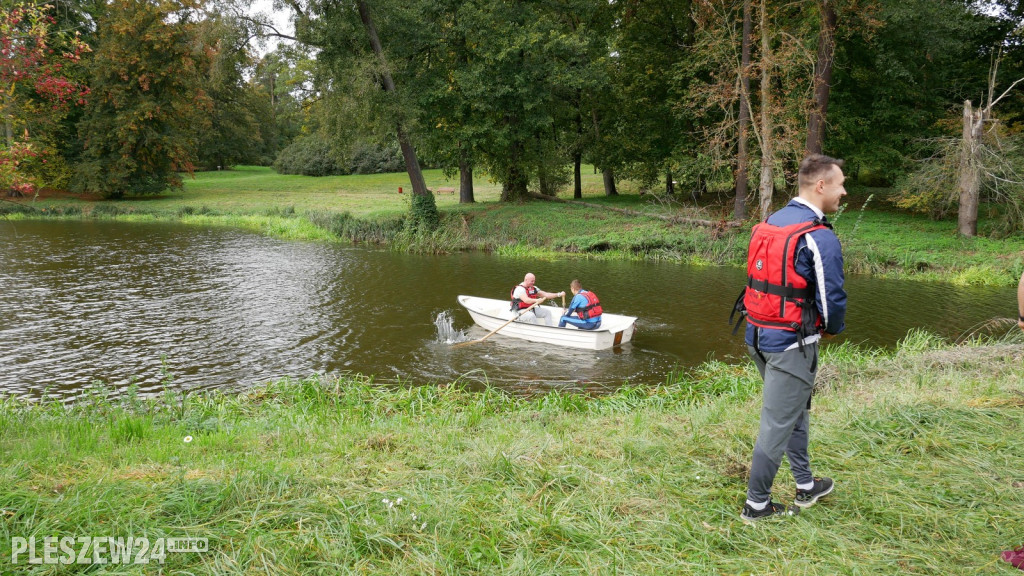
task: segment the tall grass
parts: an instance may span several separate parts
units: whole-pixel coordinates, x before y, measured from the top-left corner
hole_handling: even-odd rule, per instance
[[[720,574],[1013,574],[1016,570],[998,561],[998,552],[1024,543],[1018,522],[1024,512],[1024,462],[1021,458],[1023,354],[1018,344],[954,346],[915,332],[894,352],[827,346],[823,362],[825,385],[815,397],[812,426],[815,471],[837,478],[837,491],[800,515],[749,527],[738,520],[759,409],[759,379],[752,366],[714,363],[672,376],[657,389],[626,387],[607,396],[555,393],[522,399],[491,389],[471,393],[457,384],[384,387],[363,376],[286,380],[236,395],[218,393],[110,396],[98,388],[75,405],[0,400],[0,572],[15,574],[78,572],[85,567],[10,565],[11,536],[80,535],[190,536],[210,538],[208,554],[168,554],[163,574]],[[784,468],[776,482],[777,498],[791,499],[792,479]],[[158,567],[118,567],[126,573],[158,573]],[[115,568],[93,567],[95,573],[115,573]]]

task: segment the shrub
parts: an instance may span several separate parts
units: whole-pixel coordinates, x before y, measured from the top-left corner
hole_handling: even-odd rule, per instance
[[[407,221],[407,225],[413,229],[429,232],[437,229],[440,221],[439,214],[433,194],[429,193],[424,195],[412,195],[411,218]]]
[[[402,231],[405,225],[406,217],[390,218],[379,220],[363,220],[355,218],[348,212],[339,213],[322,211],[316,211],[307,214],[307,218],[315,225],[343,238],[346,238],[355,243],[365,242],[381,244],[389,241]]]
[[[368,174],[400,172],[405,170],[404,158],[397,143],[379,144],[361,141],[353,146],[349,168],[352,173],[361,174]]]
[[[321,135],[312,135],[297,139],[279,153],[273,167],[279,174],[295,174],[313,176],[343,175],[348,173],[343,160],[326,138]]]

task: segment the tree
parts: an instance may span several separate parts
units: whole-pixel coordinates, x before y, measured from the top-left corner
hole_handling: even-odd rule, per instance
[[[837,21],[836,11],[834,5],[835,0],[819,0],[819,11],[821,15],[820,31],[817,44],[817,51],[813,75],[813,99],[808,116],[807,138],[805,147],[808,154],[813,153],[822,153],[827,115],[828,104],[830,96],[835,48],[835,36]]]
[[[557,104],[550,81],[555,63],[549,56],[548,50],[557,24],[544,17],[539,4],[517,0],[512,2],[486,2],[467,4],[459,11],[469,48],[467,63],[460,77],[466,98],[473,103],[477,129],[481,136],[478,142],[478,159],[490,175],[502,183],[501,200],[506,201],[520,201],[526,198],[529,182],[551,149],[544,144],[552,138]]]
[[[739,167],[751,164],[746,154],[747,136],[742,134],[743,144],[738,144],[741,134],[736,112],[746,121],[749,109],[751,131],[759,149],[759,217],[766,217],[771,208],[777,181],[785,181],[786,169],[794,167],[803,155],[808,106],[811,99],[813,59],[810,55],[814,37],[810,14],[800,5],[762,0],[749,6],[735,0],[715,0],[702,3],[696,13],[699,32],[694,58],[695,64],[687,94],[687,106],[695,115],[704,141],[703,152],[710,160],[712,170],[735,166],[735,190],[745,193],[747,176]],[[735,205],[745,204],[745,197],[734,202],[734,214],[746,213]],[[757,89],[751,88],[749,80],[758,80]],[[752,22],[755,7],[757,11],[757,25]],[[739,150],[746,157],[740,163]],[[748,57],[744,56],[745,49],[753,53]],[[736,28],[742,22],[742,32]]]
[[[967,2],[959,0],[863,0],[854,4],[838,5],[840,26],[836,30],[835,63],[829,109],[829,155],[850,159],[845,168],[850,175],[874,184],[888,184],[896,181],[911,168],[911,159],[922,154],[921,145],[947,133],[948,110],[984,92],[987,58],[993,44],[990,19],[971,12]],[[933,151],[922,152],[928,157]]]
[[[480,153],[479,145],[483,140],[479,110],[467,95],[467,87],[472,85],[473,79],[467,76],[467,69],[470,63],[471,51],[467,41],[466,19],[461,12],[463,3],[458,1],[446,1],[433,4],[425,19],[436,23],[436,44],[430,49],[421,51],[415,67],[415,90],[419,96],[417,102],[422,118],[421,126],[430,127],[419,134],[420,141],[424,143],[432,160],[442,166],[446,175],[450,177],[457,171],[459,175],[460,203],[475,203],[473,174]]]
[[[396,93],[396,87],[388,67],[387,59],[384,53],[368,3],[364,0],[358,0],[357,5],[360,18],[364,27],[374,54],[379,61],[380,68],[379,72],[385,93]],[[431,194],[426,186],[413,144],[403,121],[399,120],[394,124],[399,144],[406,164],[406,168],[411,182],[413,193],[418,196],[426,196]]]
[[[272,163],[278,152],[284,149],[300,134],[313,132],[316,123],[311,116],[318,112],[318,104],[323,97],[315,88],[316,62],[306,51],[303,44],[280,45],[273,51],[267,54],[256,64],[252,80],[253,88],[270,107],[269,116],[260,120],[263,163],[268,164]],[[261,105],[257,110],[263,110]]]
[[[761,169],[759,189],[759,219],[764,222],[770,213],[774,187],[775,143],[776,138],[772,112],[772,105],[773,95],[771,89],[773,68],[775,64],[772,55],[770,43],[770,30],[768,26],[768,0],[762,0],[760,8],[760,35],[761,47],[760,60],[761,119],[759,135],[759,140],[761,151]]]
[[[733,218],[739,222],[747,218],[746,206],[748,191],[749,147],[749,132],[751,116],[750,109],[750,81],[749,70],[751,62],[752,21],[751,0],[743,0],[740,74],[739,83],[739,92],[740,96],[738,126],[736,168],[734,180],[735,193]]]
[[[207,57],[197,61],[203,66],[199,71],[203,79],[203,89],[210,102],[209,127],[198,133],[197,163],[205,169],[225,168],[240,163],[259,163],[264,145],[261,124],[274,121],[271,102],[263,96],[256,85],[246,81],[245,76],[253,65],[248,50],[248,41],[243,28],[229,18],[213,14],[199,24],[198,31],[202,45],[207,47]]]
[[[0,117],[3,125],[3,142],[0,146],[0,188],[12,195],[20,195],[32,191],[41,181],[33,173],[33,160],[46,157],[51,151],[50,138],[71,106],[84,104],[89,92],[88,88],[74,77],[74,68],[88,48],[78,35],[71,35],[58,31],[55,18],[48,12],[53,8],[45,5],[14,4],[0,16]]]
[[[89,64],[93,94],[79,128],[83,149],[81,162],[77,168],[76,189],[110,198],[120,198],[127,194],[159,193],[169,187],[181,187],[180,171],[192,172],[197,147],[196,133],[209,125],[210,99],[201,88],[203,84],[200,72],[207,53],[198,40],[193,19],[197,5],[188,0],[158,0],[154,2],[136,2],[132,0],[112,0],[98,19],[96,52]]]
[[[688,90],[698,74],[694,56],[701,32],[694,18],[694,3],[690,0],[627,0],[614,3],[615,25],[612,29],[611,90],[596,103],[605,119],[610,120],[610,127],[602,132],[607,141],[595,143],[594,162],[608,158],[625,175],[639,182],[644,187],[655,185],[664,176],[666,193],[673,193],[675,176],[681,176],[680,169],[700,154],[700,139],[694,134],[696,113],[684,104]]]
[[[412,225],[429,229],[437,225],[438,215],[433,195],[426,187],[413,139],[415,125],[418,115],[410,89],[398,90],[402,79],[407,78],[406,69],[410,55],[423,47],[423,32],[416,29],[423,24],[411,21],[405,16],[422,9],[422,2],[400,2],[380,0],[371,4],[364,0],[349,4],[309,2],[306,6],[297,0],[290,3],[300,16],[297,26],[298,40],[318,48],[318,60],[325,75],[324,85],[344,103],[351,103],[363,95],[367,102],[356,102],[356,106],[369,111],[372,118],[367,124],[380,129],[385,126],[397,137],[412,188]],[[378,22],[383,22],[383,33],[378,30]]]
[[[987,103],[978,108],[974,108],[970,100],[964,101],[962,139],[959,152],[958,174],[959,188],[958,233],[969,238],[977,235],[978,209],[983,176],[991,176],[992,172],[986,169],[982,151],[985,125],[992,122],[992,112],[995,105],[1012,91],[1024,78],[1019,79],[1012,83],[999,97],[993,98],[997,79],[999,60],[995,60],[989,79]],[[1014,184],[1021,185],[1019,179]]]

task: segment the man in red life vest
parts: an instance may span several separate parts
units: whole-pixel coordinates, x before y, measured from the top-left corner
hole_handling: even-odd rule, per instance
[[[788,512],[785,507],[771,500],[771,488],[785,452],[797,486],[794,505],[808,508],[834,489],[833,479],[812,475],[808,451],[809,408],[818,362],[820,337],[838,334],[845,328],[846,298],[841,247],[824,214],[835,213],[845,193],[842,161],[815,153],[801,162],[798,175],[799,195],[753,230],[748,257],[748,283],[737,309],[743,311],[748,322],[745,339],[750,353],[764,381],[759,431],[752,457],[746,500],[740,518],[748,522]]]
[[[567,323],[584,330],[594,330],[600,327],[603,310],[595,293],[583,289],[581,282],[577,279],[573,279],[570,285],[571,290],[574,296],[565,314],[560,319],[558,326],[565,327]],[[575,311],[578,317],[571,317]]]
[[[513,288],[511,295],[511,305],[513,312],[527,309],[541,298],[549,299],[564,296],[566,292],[552,293],[543,291],[535,286],[536,279],[534,274],[527,272],[522,283]],[[553,325],[551,313],[542,305],[538,305],[531,310],[522,314],[519,320],[536,324]]]

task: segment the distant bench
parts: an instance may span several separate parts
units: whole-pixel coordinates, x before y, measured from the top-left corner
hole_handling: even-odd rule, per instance
[[[437,193],[445,193],[454,194],[455,192],[455,188],[451,187],[440,187],[433,190]]]

